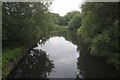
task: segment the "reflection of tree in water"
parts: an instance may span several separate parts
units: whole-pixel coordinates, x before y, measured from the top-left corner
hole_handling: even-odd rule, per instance
[[[26,55],[26,57],[24,57],[21,61],[16,67],[12,72],[11,70],[11,72],[8,76],[8,78],[45,78],[49,75],[50,75],[51,72],[54,67],[53,61],[49,59],[49,57],[46,53],[45,51],[40,50],[36,49],[32,49],[34,50],[31,50],[29,54]]]
[[[79,68],[79,73],[77,75],[77,79],[81,77],[81,75],[84,79],[87,78],[118,78],[117,74],[118,72],[111,66],[105,63],[104,59],[103,58],[99,58],[91,55],[90,52],[88,43],[84,43],[83,38],[82,40],[81,36],[77,36],[76,33],[72,32],[67,32],[66,36],[65,34],[64,37],[65,39],[71,42],[76,45],[77,45],[77,51],[80,53],[78,58],[77,65],[78,70]]]

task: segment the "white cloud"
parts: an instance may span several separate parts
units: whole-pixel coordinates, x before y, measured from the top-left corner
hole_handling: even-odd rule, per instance
[[[50,8],[50,12],[57,13],[62,16],[64,16],[64,15],[68,13],[66,12],[74,11],[75,10],[80,11],[80,4],[81,4],[83,0],[54,0]]]

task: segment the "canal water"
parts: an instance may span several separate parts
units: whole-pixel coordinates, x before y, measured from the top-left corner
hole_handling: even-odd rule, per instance
[[[104,60],[105,59],[94,57],[96,56],[92,56],[89,52],[87,45],[84,44],[81,38],[77,36],[72,32],[63,32],[51,36],[43,41],[44,40],[39,40],[36,44],[36,46],[27,53],[26,56],[24,56],[18,64],[10,73],[7,77],[8,78],[49,78],[68,78],[77,79],[94,78],[118,78],[119,76],[118,71],[111,65],[107,64]]]

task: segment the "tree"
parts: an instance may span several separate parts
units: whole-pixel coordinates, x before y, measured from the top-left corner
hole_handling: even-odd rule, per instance
[[[119,47],[120,47],[119,43],[120,45],[119,39],[120,41],[120,35],[118,31],[119,30],[120,18],[120,14],[119,14],[120,12],[119,7],[120,7],[119,3],[113,3],[115,2],[109,3],[90,3],[88,2],[82,5],[82,19],[81,26],[78,31],[81,34],[85,41],[90,43],[91,52],[92,54],[97,56],[101,56],[107,59],[107,62],[115,65],[120,67],[120,52]]]
[[[80,14],[80,12],[78,11],[71,11],[73,12],[69,12],[64,16],[62,17],[65,19],[66,23],[67,26],[70,20],[71,21],[74,17],[75,16],[78,14]]]
[[[74,17],[68,24],[68,29],[71,30],[77,30],[81,25],[81,18],[80,14],[75,16]]]
[[[11,41],[24,42],[28,40],[33,38],[37,38],[46,34],[47,31],[50,30],[50,27],[47,26],[50,24],[48,24],[50,20],[49,21],[48,10],[48,5],[50,5],[46,3],[46,4],[42,2],[32,2],[34,3],[26,2],[3,2],[2,8],[3,14],[2,18],[3,20],[3,39],[2,37],[3,43],[9,41],[9,42]]]

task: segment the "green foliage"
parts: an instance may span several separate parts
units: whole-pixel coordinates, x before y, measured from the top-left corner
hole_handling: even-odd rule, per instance
[[[2,69],[2,56],[0,56],[0,69]]]
[[[4,49],[2,55],[2,61],[3,67],[2,65],[3,68],[10,62],[15,60],[21,55],[22,51],[22,49],[20,48],[16,48],[12,50],[8,49]]]
[[[80,27],[81,23],[81,18],[80,14],[78,14],[74,16],[72,20],[68,23],[68,29],[71,30],[76,30]]]
[[[52,30],[57,31],[66,30],[70,29],[68,30],[74,30],[79,28],[80,26],[80,21],[81,19],[80,12],[76,11],[73,11],[68,13],[64,16],[63,17],[58,14],[54,13],[50,13],[49,11],[49,14],[51,22],[50,24],[52,25]]]
[[[106,56],[109,52],[110,48],[109,50],[110,46],[110,38],[108,34],[108,32],[103,32],[103,33],[99,35],[92,40],[93,42],[92,43],[92,47],[91,52],[97,55],[98,54],[99,55]]]
[[[60,25],[60,26],[65,25],[65,19],[58,14],[54,13],[49,13],[49,15],[51,19],[55,24]]]
[[[118,53],[114,53],[116,54],[111,55],[107,61],[108,63],[118,65],[119,67],[120,63],[120,54]]]
[[[81,13],[78,11],[71,11],[73,12],[69,12],[62,18],[64,18],[66,22],[66,27],[68,25],[69,21],[71,21],[74,17],[75,16]]]
[[[58,14],[54,13],[50,13],[49,11],[49,14],[51,22],[50,23],[53,31],[56,31],[67,30],[67,27],[64,25],[66,25],[66,21],[64,17],[62,17]]]
[[[119,8],[119,3],[88,3],[90,2],[83,4],[82,7],[82,19],[81,26],[78,30],[78,33],[81,34],[85,41],[90,43],[91,53],[94,55],[98,56],[102,56],[107,59],[107,62],[113,64],[117,66],[120,66],[120,55],[119,57],[120,52],[119,47],[120,49],[120,41],[119,43],[120,38],[118,37],[120,37],[120,33],[118,32],[119,28],[120,21],[119,17],[120,19]]]
[[[3,2],[2,6],[3,16],[2,15],[3,22],[3,26],[2,24],[3,28],[3,42],[10,41],[15,41],[24,42],[28,40],[29,39],[35,38],[41,36],[43,36],[48,31],[50,31],[50,27],[47,26],[50,24],[48,24],[50,20],[49,21],[48,11],[48,7],[47,3],[46,5],[41,2],[37,3],[39,2],[32,3],[26,2],[27,3],[21,2]]]
[[[26,45],[29,49],[28,42],[29,44],[29,45],[33,45],[34,42],[35,41],[39,39],[37,38],[41,38],[41,39],[45,38],[48,33],[52,31],[52,26],[50,18],[48,14],[48,8],[50,4],[51,0],[50,0],[46,2],[45,1],[41,2],[3,2],[2,5],[2,38],[3,44],[2,49],[3,47],[2,58],[3,70],[5,69],[8,64],[9,63],[15,60],[22,55],[22,50],[24,50],[23,48],[24,48],[26,48]],[[4,75],[8,74],[8,72],[7,70],[2,72],[6,74]],[[23,49],[19,47],[22,45]],[[33,40],[34,38],[34,41]]]

